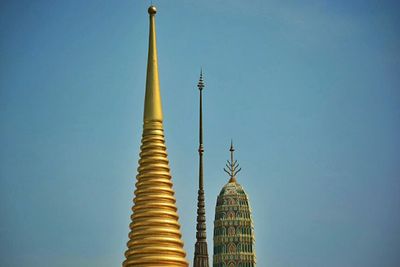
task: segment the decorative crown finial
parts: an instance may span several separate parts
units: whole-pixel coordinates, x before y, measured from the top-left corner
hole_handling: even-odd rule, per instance
[[[224,168],[224,170],[230,177],[229,183],[230,182],[236,182],[236,177],[237,173],[241,171],[241,168],[239,168],[239,163],[238,165],[237,160],[234,160],[234,152],[235,150],[233,146],[233,142],[231,139],[230,153],[231,151],[231,161],[227,160],[226,168]]]
[[[148,9],[148,13],[151,15],[155,15],[157,12],[157,10],[155,6],[153,5],[151,5]]]

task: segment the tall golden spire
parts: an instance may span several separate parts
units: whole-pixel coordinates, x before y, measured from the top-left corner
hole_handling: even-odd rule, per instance
[[[129,238],[125,255],[126,259],[123,263],[123,267],[138,266],[189,266],[185,258],[186,254],[183,248],[175,198],[171,178],[164,137],[162,109],[158,73],[155,22],[156,7],[150,6],[148,10],[150,17],[150,25],[148,58],[143,131],[134,202],[131,219]]]
[[[202,114],[202,93],[204,86],[202,71],[201,70],[198,86],[200,96],[199,101],[199,146],[198,150],[199,154],[199,184],[198,195],[197,214],[196,239],[194,256],[193,267],[208,267],[209,265],[208,251],[207,247],[206,234],[206,226],[205,207],[205,203],[203,175],[203,154],[204,150],[203,143],[203,137]]]

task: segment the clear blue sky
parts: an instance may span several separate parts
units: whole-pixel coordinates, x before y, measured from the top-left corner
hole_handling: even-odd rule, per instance
[[[212,255],[212,230],[216,196],[228,179],[222,169],[229,156],[229,142],[233,137],[237,157],[243,169],[238,178],[250,196],[255,223],[258,267],[395,267],[400,265],[400,30],[399,4],[395,1],[153,1],[158,7],[157,22],[159,63],[167,145],[188,261],[192,262],[195,231],[197,172],[197,142],[198,92],[196,86],[201,65],[205,74],[204,106],[205,176],[209,251]],[[120,266],[126,246],[141,134],[148,38],[148,1],[1,1],[0,11],[0,267],[99,267]]]

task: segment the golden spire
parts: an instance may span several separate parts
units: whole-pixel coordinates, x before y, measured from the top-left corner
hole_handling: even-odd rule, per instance
[[[229,183],[234,182],[236,183],[236,174],[241,171],[241,168],[239,168],[239,163],[238,165],[237,160],[234,160],[234,152],[235,150],[233,146],[233,141],[231,140],[230,150],[231,154],[231,161],[227,160],[227,165],[226,163],[227,170],[225,167],[224,170],[230,177]]]
[[[123,267],[138,266],[189,266],[185,258],[186,254],[183,248],[175,198],[171,178],[164,137],[162,112],[158,72],[156,44],[155,19],[156,9],[153,5],[148,10],[150,17],[149,47],[147,73],[143,131],[134,202],[131,219],[129,238],[125,255],[126,259],[123,263]]]
[[[161,100],[160,90],[160,86],[158,74],[158,64],[157,55],[156,38],[155,19],[155,15],[157,11],[155,6],[151,6],[147,9],[150,16],[149,45],[148,56],[147,74],[146,83],[145,103],[144,108],[144,121],[154,120],[157,121],[162,121],[163,119]]]

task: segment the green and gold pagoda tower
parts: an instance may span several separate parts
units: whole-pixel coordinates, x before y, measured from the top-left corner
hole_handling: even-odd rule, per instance
[[[254,228],[252,218],[250,205],[248,197],[243,188],[237,181],[236,176],[241,169],[234,157],[234,148],[231,142],[230,152],[231,154],[231,159],[227,161],[226,168],[223,170],[228,173],[230,178],[227,184],[223,187],[218,196],[215,210],[214,231],[214,244],[213,267],[256,267],[255,241]]]
[[[144,109],[142,141],[134,201],[131,218],[129,238],[125,255],[126,259],[123,263],[123,267],[139,266],[144,267],[187,267],[188,263],[185,256],[178,217],[176,203],[167,155],[163,127],[163,118],[158,71],[158,66],[156,42],[155,15],[157,11],[154,6],[150,6],[148,10],[150,20],[149,43],[145,100]]]

